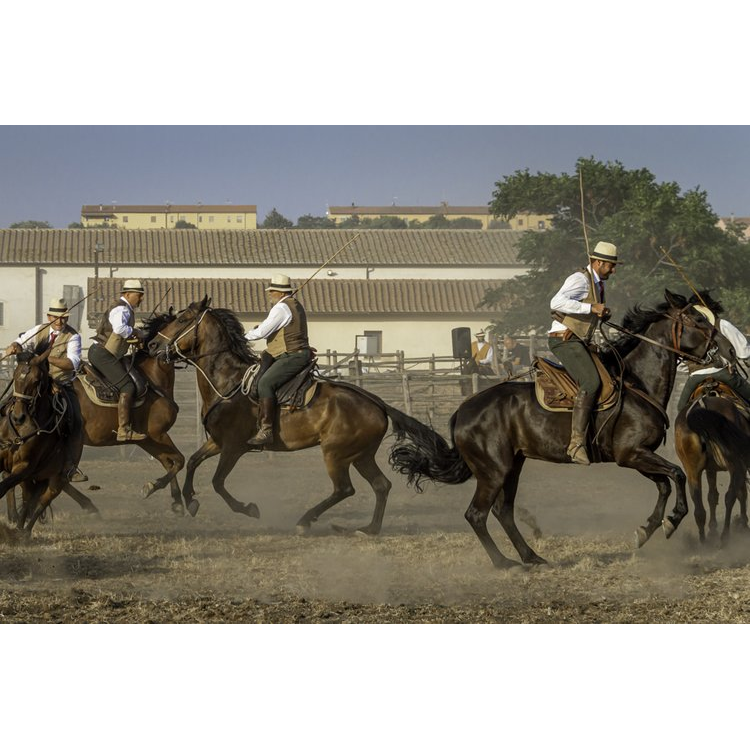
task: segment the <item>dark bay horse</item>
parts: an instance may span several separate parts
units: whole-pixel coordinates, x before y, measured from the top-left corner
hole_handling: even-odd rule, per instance
[[[517,528],[514,517],[514,503],[521,471],[527,457],[557,463],[570,463],[566,452],[571,426],[571,414],[542,410],[535,396],[533,383],[505,382],[485,390],[464,401],[451,418],[452,448],[444,441],[396,445],[391,452],[391,464],[419,487],[426,478],[438,482],[457,484],[475,476],[477,487],[465,515],[496,568],[516,565],[501,553],[487,530],[487,517],[492,509],[525,565],[546,562],[531,549]],[[730,343],[681,296],[665,291],[665,302],[652,309],[635,308],[625,316],[624,327],[633,334],[617,338],[603,357],[609,366],[619,362],[626,384],[617,406],[596,414],[588,433],[597,435],[593,459],[635,469],[658,485],[658,499],[653,512],[636,534],[636,544],[641,547],[661,524],[669,538],[687,512],[684,471],[655,453],[664,440],[668,426],[666,407],[673,387],[678,356],[703,358],[718,346],[725,357],[734,357]],[[676,486],[676,505],[670,518],[664,519],[667,500],[671,491],[670,479]]]
[[[142,489],[142,496],[147,497],[157,490],[169,485],[172,498],[171,508],[175,513],[184,514],[181,491],[175,475],[184,467],[184,457],[167,433],[177,419],[178,407],[174,400],[174,365],[149,357],[145,351],[138,351],[133,358],[133,366],[137,367],[150,385],[143,404],[134,410],[134,419],[138,429],[147,434],[146,440],[132,442],[157,459],[167,472],[163,477],[147,482]],[[117,419],[116,403],[106,406],[93,402],[77,377],[72,383],[80,406],[83,428],[84,445],[94,447],[114,446],[128,444],[116,441]],[[142,324],[146,334],[144,346],[153,339],[159,329],[176,318],[170,309],[167,313],[153,314]],[[87,496],[70,484],[66,484],[63,490],[88,513],[98,513],[97,508]],[[18,516],[12,491],[8,496],[8,517],[12,522],[17,521]]]
[[[717,471],[728,471],[730,478],[724,499],[725,513],[721,541],[726,542],[730,534],[731,516],[735,501],[739,501],[741,525],[748,529],[747,502],[747,474],[750,463],[750,425],[746,409],[742,409],[733,399],[722,395],[704,395],[686,405],[675,419],[675,449],[686,472],[689,491],[694,505],[694,515],[701,543],[705,541],[706,514],[702,498],[702,473],[706,474],[708,491],[707,498],[709,509],[709,535],[715,533],[717,526],[716,510],[719,498],[717,483]]]
[[[6,409],[4,418],[0,420],[0,466],[6,475],[0,482],[0,497],[19,484],[23,488],[24,503],[15,523],[29,537],[36,522],[67,483],[64,473],[66,455],[65,440],[73,440],[73,460],[79,460],[84,445],[80,434],[63,437],[59,429],[63,414],[56,406],[52,380],[47,359],[51,350],[47,349],[43,354],[23,352],[17,356],[17,363],[13,376],[13,397]]]
[[[199,506],[193,487],[194,472],[203,461],[218,454],[219,462],[212,481],[214,489],[233,511],[257,518],[260,512],[254,502],[243,503],[234,498],[225,487],[225,481],[240,457],[252,449],[245,443],[257,430],[258,402],[245,395],[248,374],[260,359],[249,350],[242,325],[230,310],[211,308],[207,297],[179,313],[176,320],[162,329],[150,345],[151,355],[170,359],[179,358],[194,364],[203,404],[202,415],[208,439],[188,460],[183,490],[186,508],[194,516]],[[432,430],[362,389],[345,383],[323,382],[318,385],[318,392],[308,406],[294,411],[281,410],[274,441],[266,450],[285,452],[320,446],[327,471],[333,485],[333,492],[303,515],[297,522],[297,533],[306,533],[323,512],[355,493],[350,477],[350,466],[354,467],[373,489],[376,500],[372,521],[358,531],[373,535],[380,532],[391,483],[378,466],[375,457],[387,431],[389,417],[397,433],[426,436]]]

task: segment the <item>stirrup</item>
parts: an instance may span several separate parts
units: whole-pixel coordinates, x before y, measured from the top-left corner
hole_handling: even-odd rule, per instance
[[[248,440],[246,444],[250,446],[258,446],[267,445],[273,442],[273,432],[272,428],[260,428],[256,435]]]
[[[586,451],[586,447],[584,443],[570,443],[567,449],[567,455],[570,457],[572,462],[581,465],[591,465]]]

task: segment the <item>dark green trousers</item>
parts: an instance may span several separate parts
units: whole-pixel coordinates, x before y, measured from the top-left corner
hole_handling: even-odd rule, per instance
[[[684,386],[679,399],[677,409],[678,413],[687,404],[691,394],[700,383],[709,378],[719,381],[728,385],[740,396],[750,403],[750,383],[735,371],[730,373],[726,367],[716,372],[708,374],[695,374],[690,376]]]
[[[565,341],[556,337],[548,337],[548,343],[549,349],[559,360],[569,374],[575,381],[580,389],[592,395],[598,393],[601,387],[601,380],[596,366],[586,345],[579,339],[575,338]]]
[[[258,384],[258,393],[260,399],[274,397],[276,389],[286,383],[305,368],[311,362],[311,352],[308,348],[296,352],[283,354],[277,357],[261,377]]]

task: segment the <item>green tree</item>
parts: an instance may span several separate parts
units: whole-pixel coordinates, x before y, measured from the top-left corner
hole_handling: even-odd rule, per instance
[[[450,228],[451,223],[443,214],[430,216],[423,224],[423,228],[428,229],[446,229]]]
[[[406,229],[408,226],[405,220],[395,216],[380,216],[376,218],[367,218],[361,221],[361,226],[365,228],[376,229]]]
[[[449,229],[482,229],[482,221],[478,219],[474,219],[467,217],[462,217],[449,221]]]
[[[361,226],[362,224],[360,217],[355,214],[342,221],[337,224],[337,228],[356,228]]]
[[[266,216],[260,227],[263,229],[285,229],[293,227],[293,223],[288,219],[278,212],[275,206]]]
[[[53,229],[52,225],[47,221],[29,220],[12,223],[9,227],[11,229],[33,229],[37,228],[46,229]]]
[[[175,224],[175,229],[197,229],[196,225],[193,224],[184,220],[180,219]]]
[[[309,214],[298,217],[296,228],[301,229],[327,229],[336,227],[336,223],[334,220],[324,217],[313,216]]]
[[[531,268],[524,276],[487,293],[483,303],[501,303],[507,311],[496,321],[501,330],[545,326],[550,322],[549,302],[566,276],[587,263],[583,216],[589,248],[602,239],[614,243],[623,262],[608,284],[608,304],[615,312],[615,320],[636,303],[655,304],[663,299],[664,288],[689,295],[689,287],[667,257],[673,258],[697,289],[709,289],[724,302],[729,317],[742,310],[740,302],[750,277],[741,243],[736,238],[717,227],[718,218],[707,202],[706,193],[696,188],[683,193],[675,182],[658,183],[647,169],[626,170],[619,161],[602,163],[593,158],[577,160],[575,174],[530,173],[525,169],[497,181],[490,206],[494,216],[505,220],[522,211],[553,215],[551,230],[524,233],[519,243],[519,259]],[[579,173],[583,182],[583,206]],[[737,318],[738,324],[745,324],[747,319]]]

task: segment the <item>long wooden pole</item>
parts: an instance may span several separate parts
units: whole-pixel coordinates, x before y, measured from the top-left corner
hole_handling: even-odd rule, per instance
[[[581,201],[581,214],[584,238],[586,246],[587,256],[590,255],[590,251],[589,242],[587,234],[585,215],[584,204],[584,192],[582,171],[579,166],[579,185]]]
[[[669,251],[660,246],[659,249],[663,255],[682,277],[688,286],[704,307],[708,307],[700,294],[694,286],[681,267],[670,255]]]
[[[349,245],[361,235],[358,233],[353,237],[331,256],[297,289],[292,294],[292,296],[298,294],[318,273],[336,257]]]

